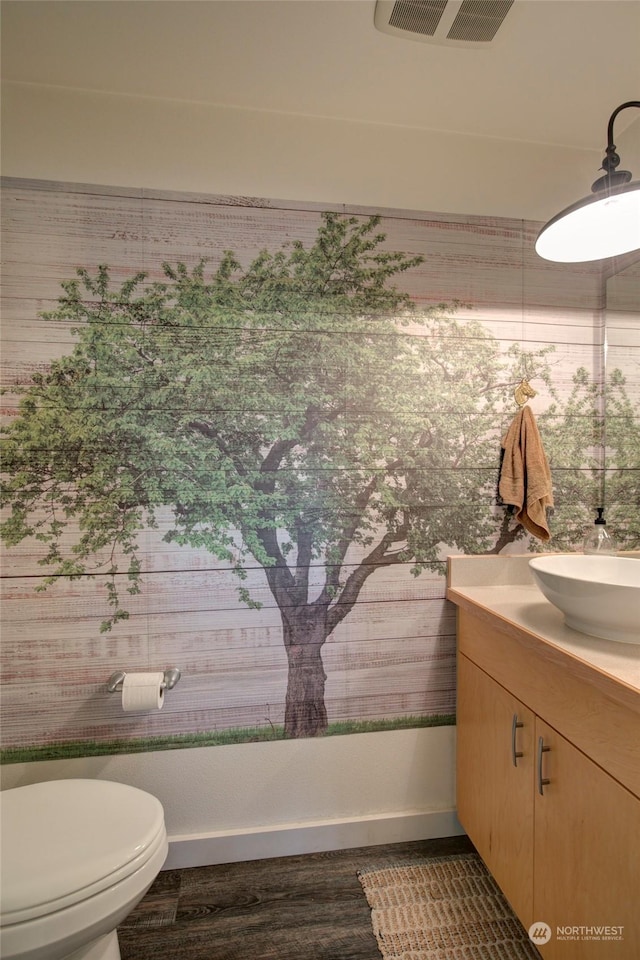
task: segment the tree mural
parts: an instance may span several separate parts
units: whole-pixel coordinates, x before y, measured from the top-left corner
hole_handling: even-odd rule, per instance
[[[9,546],[34,536],[45,545],[46,586],[63,577],[103,576],[113,613],[101,626],[105,631],[127,616],[123,591],[140,592],[142,579],[138,540],[141,531],[156,524],[159,511],[171,507],[172,523],[164,539],[206,550],[233,566],[244,603],[257,606],[245,584],[248,559],[259,562],[279,611],[288,666],[284,732],[291,737],[320,735],[327,727],[322,649],[328,637],[349,614],[370,577],[382,568],[403,563],[415,574],[441,563],[444,545],[464,553],[495,552],[523,534],[476,504],[490,502],[495,493],[501,414],[513,407],[513,392],[526,360],[528,373],[550,380],[544,350],[525,357],[516,345],[506,355],[479,323],[456,321],[456,304],[420,310],[392,282],[422,259],[386,250],[377,217],[360,220],[326,213],[311,247],[296,241],[274,253],[263,251],[246,269],[228,251],[208,280],[204,261],[194,267],[164,265],[165,281],[149,284],[140,273],[113,290],[107,266],[64,283],[58,308],[45,317],[75,324],[75,348],[32,380],[8,433],[3,464],[10,479],[3,494],[11,512],[1,531]],[[324,571],[320,585],[309,578],[312,567]]]
[[[554,466],[553,474],[556,499],[560,506],[553,517],[553,548],[558,551],[570,551],[581,545],[585,532],[594,521],[597,506],[605,506],[608,524],[615,530],[617,541],[626,550],[638,549],[640,542],[640,421],[627,391],[627,382],[620,369],[613,369],[605,382],[594,382],[585,368],[580,368],[573,374],[571,391],[563,404],[555,400],[540,419],[544,429],[545,449]]]
[[[604,433],[607,453],[608,467],[605,472],[606,482],[601,500],[606,504],[609,518],[621,544],[627,550],[640,550],[640,415],[628,395],[626,379],[619,369],[614,369],[608,380],[606,388],[606,429]]]

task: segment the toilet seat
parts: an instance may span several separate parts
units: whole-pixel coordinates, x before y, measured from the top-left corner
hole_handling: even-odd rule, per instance
[[[136,873],[166,845],[163,808],[156,798],[136,788],[116,782],[100,780],[64,780],[40,783],[1,792],[2,825],[2,864],[3,882],[0,897],[0,911],[2,927],[42,917],[84,901]]]

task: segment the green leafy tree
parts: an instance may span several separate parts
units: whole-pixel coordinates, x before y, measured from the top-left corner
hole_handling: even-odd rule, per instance
[[[614,369],[608,378],[606,388],[606,421],[603,436],[606,452],[606,457],[602,499],[606,506],[608,519],[621,547],[626,550],[640,550],[640,419],[639,412],[628,395],[626,379],[620,369]]]
[[[609,530],[613,532],[620,547],[626,550],[638,549],[640,544],[640,421],[627,391],[626,381],[620,370],[614,368],[603,383],[592,381],[586,368],[579,368],[573,376],[572,390],[563,405],[555,401],[540,418],[540,427],[544,434],[545,448],[552,464],[556,509],[554,513],[552,550],[571,551],[583,542],[585,533],[594,522],[597,507],[604,506]]]
[[[496,491],[500,413],[513,407],[513,389],[525,361],[537,363],[536,375],[545,375],[545,356],[525,357],[515,348],[506,356],[478,322],[457,323],[454,305],[419,311],[391,281],[420,262],[420,258],[385,250],[376,217],[362,221],[325,213],[313,246],[295,242],[274,253],[263,252],[244,270],[229,251],[207,280],[204,261],[193,268],[165,265],[165,282],[148,285],[140,273],[113,290],[107,266],[64,283],[58,308],[45,317],[74,324],[75,346],[29,386],[6,439],[4,465],[9,479],[4,496],[11,510],[1,532],[10,546],[32,535],[44,544],[45,588],[61,577],[104,576],[113,612],[103,630],[125,617],[122,582],[131,594],[141,590],[140,531],[157,524],[158,511],[171,507],[173,523],[164,539],[200,548],[233,565],[243,601],[257,606],[246,586],[246,569],[252,558],[261,565],[280,613],[289,668],[284,727],[288,737],[317,735],[327,728],[322,645],[352,609],[366,581],[383,567],[406,563],[414,574],[439,564],[444,544],[463,552],[490,552],[521,536],[521,530],[496,530],[495,514],[487,507]],[[321,587],[310,585],[312,564],[324,570]]]
[[[602,463],[601,433],[602,429],[602,386],[593,381],[584,367],[574,373],[571,390],[564,404],[555,401],[540,418],[539,424],[544,436],[545,450],[552,466],[555,506],[553,517],[553,540],[550,546],[557,551],[570,551],[582,542],[587,526],[595,517],[595,506],[601,505],[599,492]]]

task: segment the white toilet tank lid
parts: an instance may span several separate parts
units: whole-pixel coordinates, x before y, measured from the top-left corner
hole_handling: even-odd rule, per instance
[[[130,875],[146,862],[166,836],[162,804],[157,798],[137,788],[116,782],[101,780],[71,779],[38,783],[0,792],[1,868],[0,912],[3,925],[28,919],[71,905]]]

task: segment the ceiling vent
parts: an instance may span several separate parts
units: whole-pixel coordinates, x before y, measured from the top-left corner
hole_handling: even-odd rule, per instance
[[[399,37],[444,45],[485,47],[493,41],[515,0],[377,0],[374,18],[375,27],[381,31]]]

